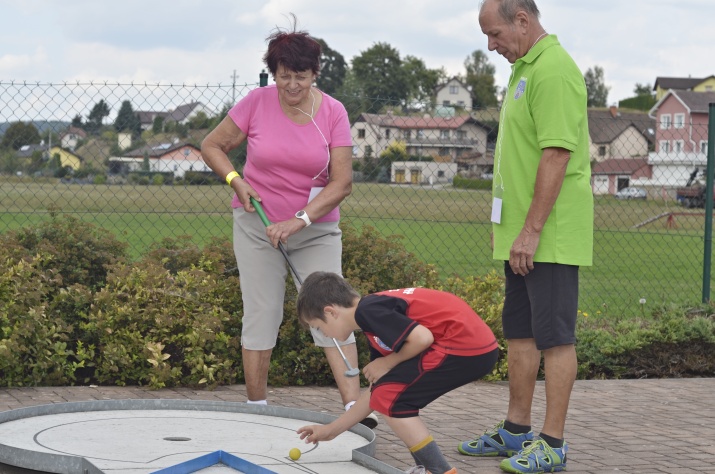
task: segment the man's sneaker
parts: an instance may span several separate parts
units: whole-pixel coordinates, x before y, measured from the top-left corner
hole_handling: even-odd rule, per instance
[[[521,452],[501,462],[499,467],[504,471],[510,473],[543,473],[558,472],[566,470],[566,465],[568,446],[564,443],[563,448],[553,448],[546,443],[542,438],[535,437],[532,443]]]
[[[369,415],[361,421],[360,424],[364,425],[371,429],[374,429],[378,424],[378,419],[376,415],[372,412]]]
[[[529,445],[534,437],[532,430],[523,434],[514,434],[504,429],[504,421],[501,421],[492,428],[485,431],[483,435],[471,441],[467,441],[458,446],[458,451],[462,454],[472,456],[493,457],[497,456],[508,457],[513,456]]]

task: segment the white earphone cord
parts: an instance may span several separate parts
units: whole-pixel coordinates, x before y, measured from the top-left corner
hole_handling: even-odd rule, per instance
[[[328,143],[322,132],[313,118],[314,112],[315,100],[315,96],[310,89],[310,94],[312,98],[311,113],[309,114],[298,107],[292,106],[291,107],[297,110],[310,118],[312,123],[316,128],[323,139],[326,146],[328,157],[326,164],[319,172],[319,173],[311,179],[315,180],[323,173],[321,172],[325,171],[329,180],[329,172],[330,152]]]

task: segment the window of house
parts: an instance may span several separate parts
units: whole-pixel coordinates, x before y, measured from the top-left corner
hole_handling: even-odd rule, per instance
[[[670,151],[670,145],[669,141],[665,140],[659,142],[659,147],[661,152],[665,153],[669,153]]]
[[[439,155],[442,156],[448,156],[449,154],[449,149],[446,147],[441,147],[439,150]]]
[[[660,118],[660,128],[664,130],[666,129],[670,129],[671,127],[671,115],[669,114],[662,114]]]
[[[685,114],[680,113],[678,114],[674,114],[674,118],[673,123],[674,128],[679,129],[684,128],[685,124]]]
[[[365,148],[365,156],[368,157],[372,157],[373,153],[373,149],[371,145],[366,145]]]
[[[424,139],[425,135],[423,130],[419,129],[416,132],[416,137],[419,139]]]
[[[458,91],[458,86],[454,85],[450,85],[452,86],[449,86],[449,93],[452,95],[454,95],[458,94],[459,90]]]
[[[458,106],[463,107],[465,106],[465,102],[461,100],[460,99],[457,103]]]
[[[389,129],[385,129],[385,138],[388,139],[391,137],[391,129],[387,128]]]
[[[456,133],[456,137],[459,139],[466,139],[467,137],[467,132],[464,130],[457,130]]]
[[[449,130],[441,130],[440,134],[440,138],[445,139],[449,139],[450,134]]]
[[[606,146],[602,145],[598,147],[598,155],[601,157],[606,156]]]
[[[409,130],[404,130],[403,133],[403,138],[408,139],[412,138],[411,137],[411,131]]]
[[[707,154],[708,148],[708,141],[704,140],[703,139],[700,143],[700,152],[703,154]]]
[[[365,137],[365,129],[358,129],[358,138],[364,139]]]
[[[437,177],[440,178],[444,178],[445,176],[445,172],[441,170],[437,172]]]
[[[443,106],[448,107],[452,104],[451,103],[449,100],[444,100],[443,102]]]
[[[682,140],[674,140],[673,145],[673,151],[678,154],[684,151],[684,141]]]

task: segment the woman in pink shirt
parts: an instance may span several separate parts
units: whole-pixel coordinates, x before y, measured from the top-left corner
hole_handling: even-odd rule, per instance
[[[227,117],[204,140],[202,146],[203,159],[218,176],[225,177],[235,193],[232,203],[234,215],[234,249],[240,274],[244,311],[241,341],[248,402],[266,403],[268,369],[282,319],[287,269],[281,253],[276,249],[279,241],[283,243],[302,280],[315,270],[341,273],[341,232],[339,228],[339,205],[352,191],[352,142],[347,114],[343,104],[312,86],[319,73],[321,46],[305,32],[296,31],[295,26],[291,32],[279,30],[268,38],[269,45],[264,60],[276,84],[253,90],[230,110]],[[346,378],[342,358],[332,339],[313,331],[314,342],[323,348],[347,410],[360,396],[359,378]],[[226,154],[247,140],[247,157],[243,178],[235,171]],[[357,367],[357,351],[353,335],[343,343],[343,351],[352,367]],[[251,196],[259,201],[272,225],[265,228],[250,201]],[[363,423],[373,427],[377,424],[373,415]]]

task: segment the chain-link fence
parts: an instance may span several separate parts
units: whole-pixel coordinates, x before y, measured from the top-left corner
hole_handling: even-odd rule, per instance
[[[231,239],[230,189],[216,179],[200,158],[200,142],[232,105],[258,84],[207,85],[87,83],[50,84],[0,81],[0,232],[35,224],[58,214],[70,214],[107,229],[129,244],[135,258],[164,237],[190,235],[200,244],[217,235]],[[704,242],[704,183],[708,141],[707,108],[707,98],[677,96],[690,107],[659,110],[655,115],[617,110],[589,110],[589,117],[595,209],[594,267],[581,269],[581,310],[586,313],[635,314],[662,303],[698,303],[702,296]],[[340,207],[344,223],[359,227],[370,225],[389,237],[397,234],[418,259],[434,264],[442,277],[486,274],[491,270],[502,271],[502,263],[492,261],[490,247],[491,184],[494,146],[499,118],[497,109],[474,110],[438,97],[439,105],[395,104],[388,101],[335,96],[345,104],[351,119],[355,162],[353,192]],[[246,155],[244,146],[230,154],[239,170]]]

